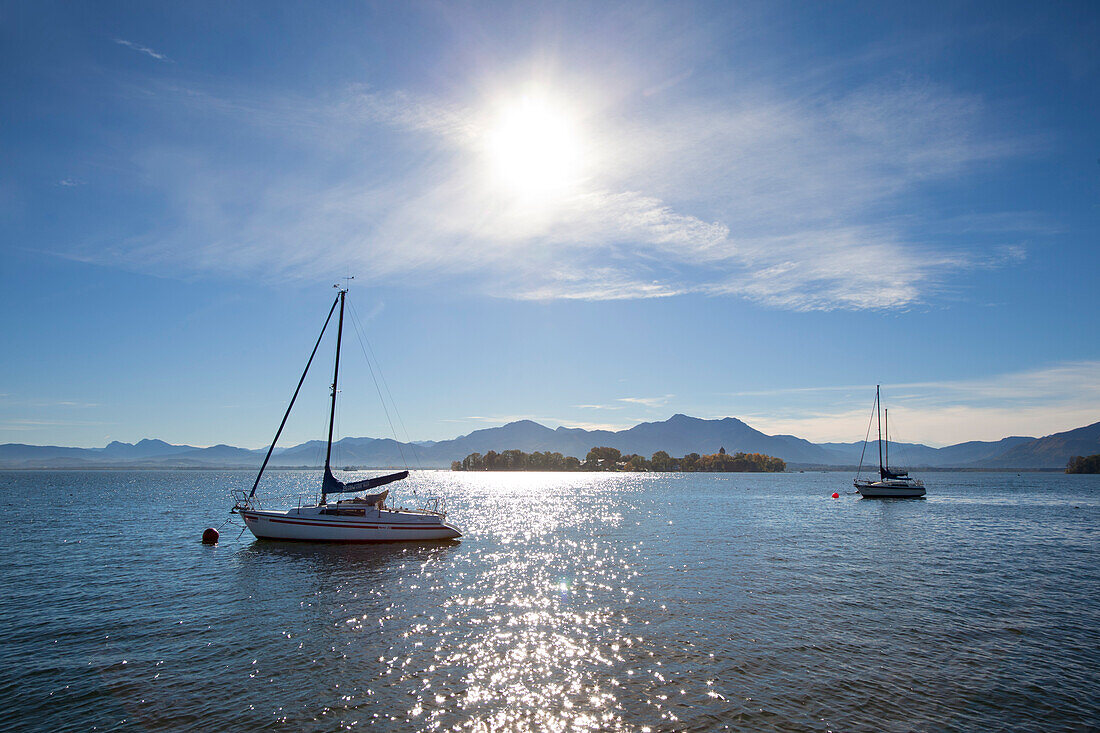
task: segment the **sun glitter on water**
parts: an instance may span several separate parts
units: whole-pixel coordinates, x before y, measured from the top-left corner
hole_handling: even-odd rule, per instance
[[[568,106],[543,92],[533,91],[501,104],[493,124],[488,129],[485,142],[491,170],[498,184],[510,193],[523,197],[538,198],[566,192],[580,180],[584,166],[584,150],[583,139],[577,119]]]

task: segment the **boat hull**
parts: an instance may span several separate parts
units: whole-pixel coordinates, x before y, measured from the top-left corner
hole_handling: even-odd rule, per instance
[[[463,535],[456,528],[445,523],[440,515],[390,511],[376,512],[374,517],[312,516],[292,510],[284,512],[276,511],[242,510],[240,514],[248,528],[257,539],[345,543],[408,542],[457,539]]]
[[[927,493],[922,485],[909,485],[889,484],[882,482],[857,481],[853,484],[863,498],[921,498]]]

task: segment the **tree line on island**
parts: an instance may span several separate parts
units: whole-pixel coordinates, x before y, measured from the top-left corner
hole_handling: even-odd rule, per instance
[[[1076,456],[1070,459],[1065,472],[1068,474],[1095,474],[1100,473],[1100,453],[1088,456]]]
[[[787,467],[782,459],[758,453],[743,453],[727,454],[723,446],[716,454],[702,455],[693,452],[677,459],[664,451],[658,451],[648,458],[638,454],[622,454],[618,449],[602,446],[592,448],[583,462],[577,458],[556,452],[534,452],[529,454],[515,449],[498,452],[491,450],[484,454],[475,452],[460,461],[452,461],[451,468],[456,471],[564,471],[687,472],[783,472]]]

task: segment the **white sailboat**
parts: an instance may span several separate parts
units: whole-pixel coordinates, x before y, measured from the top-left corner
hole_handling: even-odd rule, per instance
[[[344,483],[335,478],[331,470],[331,453],[346,289],[341,289],[331,308],[282,421],[249,494],[240,491],[232,511],[240,515],[248,529],[259,539],[312,541],[317,542],[381,542],[443,540],[459,538],[462,533],[446,522],[446,512],[425,509],[417,510],[387,508],[385,504],[389,489],[331,503],[326,502],[328,495],[365,492],[408,477],[408,470],[359,481]],[[262,510],[256,497],[257,488],[335,310],[339,306],[338,329],[324,472],[321,483],[320,499],[316,504],[283,510]]]
[[[878,421],[879,481],[861,478],[863,457],[862,453],[856,479],[852,482],[863,498],[919,498],[925,495],[926,491],[922,481],[910,477],[906,471],[890,471],[888,461],[888,412],[887,422],[886,459],[883,455],[882,414],[880,398],[880,387],[876,385],[875,411]],[[867,440],[865,435],[864,448],[865,453]]]

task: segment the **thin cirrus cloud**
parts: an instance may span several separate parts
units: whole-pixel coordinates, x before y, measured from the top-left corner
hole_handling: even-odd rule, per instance
[[[171,63],[171,59],[165,55],[154,50],[148,47],[128,40],[117,38],[113,41],[117,44],[146,55],[157,60]]]
[[[619,398],[619,401],[633,405],[653,408],[666,405],[676,395],[670,394],[656,397],[631,397]]]
[[[618,398],[614,403],[606,404],[583,404],[575,405],[576,409],[595,410],[621,410],[633,407],[658,408],[666,405],[676,396],[672,394],[653,397],[628,397]]]
[[[487,182],[482,157],[489,114],[476,106],[405,92],[382,93],[355,87],[324,99],[249,98],[174,87],[158,88],[155,102],[213,127],[228,124],[288,150],[289,165],[278,172],[227,149],[146,145],[135,162],[165,189],[173,227],[134,233],[106,251],[106,256],[151,267],[186,267],[201,271],[248,270],[277,279],[321,277],[336,261],[374,278],[415,282],[450,280],[492,296],[520,299],[642,299],[694,293],[717,297],[738,297],[789,310],[904,308],[933,298],[952,279],[970,270],[1008,265],[1023,257],[1027,229],[1013,228],[1012,212],[989,212],[982,245],[957,245],[898,204],[925,185],[955,181],[1028,149],[1024,143],[988,133],[989,114],[981,99],[928,83],[885,82],[837,96],[782,96],[776,88],[745,92],[726,100],[661,102],[661,93],[639,98],[631,109],[597,109],[584,119],[593,168],[575,187],[537,206],[520,205]],[[983,226],[977,217],[968,224],[971,232]],[[105,257],[102,247],[84,257]]]
[[[113,423],[100,421],[55,420],[43,419],[12,419],[10,420],[0,420],[0,430],[11,431],[29,431],[48,430],[59,427],[85,427],[109,425]]]

